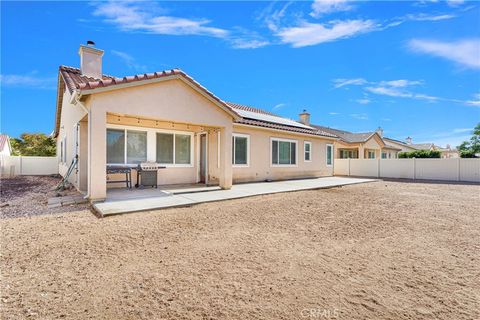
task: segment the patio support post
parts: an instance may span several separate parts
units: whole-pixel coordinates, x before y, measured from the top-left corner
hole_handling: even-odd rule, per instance
[[[100,106],[92,106],[88,115],[88,193],[90,201],[98,201],[106,199],[106,111]]]
[[[230,189],[232,186],[232,127],[225,127],[220,130],[220,147],[221,145],[220,154],[220,165],[219,184],[222,189]]]

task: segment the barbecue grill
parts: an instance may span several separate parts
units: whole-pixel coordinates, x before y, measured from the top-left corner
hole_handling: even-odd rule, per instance
[[[157,174],[159,169],[166,168],[154,162],[145,162],[137,165],[137,182],[135,187],[143,187],[148,186],[157,188]]]

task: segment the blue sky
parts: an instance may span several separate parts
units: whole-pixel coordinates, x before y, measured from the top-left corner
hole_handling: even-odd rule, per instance
[[[480,3],[471,1],[352,1],[330,0],[311,2],[147,2],[1,2],[1,131],[15,137],[24,132],[49,132],[53,131],[58,65],[79,66],[78,46],[94,39],[98,47],[105,50],[103,65],[104,73],[120,76],[157,71],[177,67],[182,69],[222,99],[265,109],[293,119],[305,108],[311,113],[313,123],[354,131],[371,131],[381,126],[388,137],[400,139],[410,136],[417,142],[432,142],[456,145],[470,136],[470,131],[480,119]]]

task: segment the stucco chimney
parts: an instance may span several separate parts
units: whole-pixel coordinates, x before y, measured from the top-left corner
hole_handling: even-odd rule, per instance
[[[382,127],[378,127],[376,130],[376,131],[380,136],[381,137],[383,138],[383,128]]]
[[[303,112],[299,114],[300,121],[303,125],[304,124],[308,126],[310,125],[310,113],[309,113],[305,110],[303,110]]]
[[[412,138],[411,137],[407,137],[405,140],[407,144],[412,144]]]
[[[95,45],[93,41],[88,41],[86,46],[81,44],[79,49],[80,61],[80,68],[82,75],[99,79],[103,78],[102,77],[102,57],[105,51],[95,48],[94,45]]]

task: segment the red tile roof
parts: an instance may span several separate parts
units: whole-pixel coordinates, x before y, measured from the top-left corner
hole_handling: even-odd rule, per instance
[[[83,91],[84,90],[92,90],[124,84],[142,81],[146,81],[171,76],[181,76],[213,99],[237,116],[236,124],[237,123],[293,132],[336,138],[334,134],[314,128],[310,129],[297,127],[271,122],[255,119],[242,118],[234,109],[243,110],[266,115],[278,116],[270,112],[264,110],[251,107],[230,102],[225,102],[216,96],[180,69],[175,69],[159,72],[141,74],[119,78],[107,75],[103,75],[101,79],[89,77],[82,75],[80,69],[66,66],[60,66],[59,72],[64,81],[65,85],[71,93],[75,90]],[[58,134],[59,121],[61,106],[57,106],[57,122],[54,137]]]

